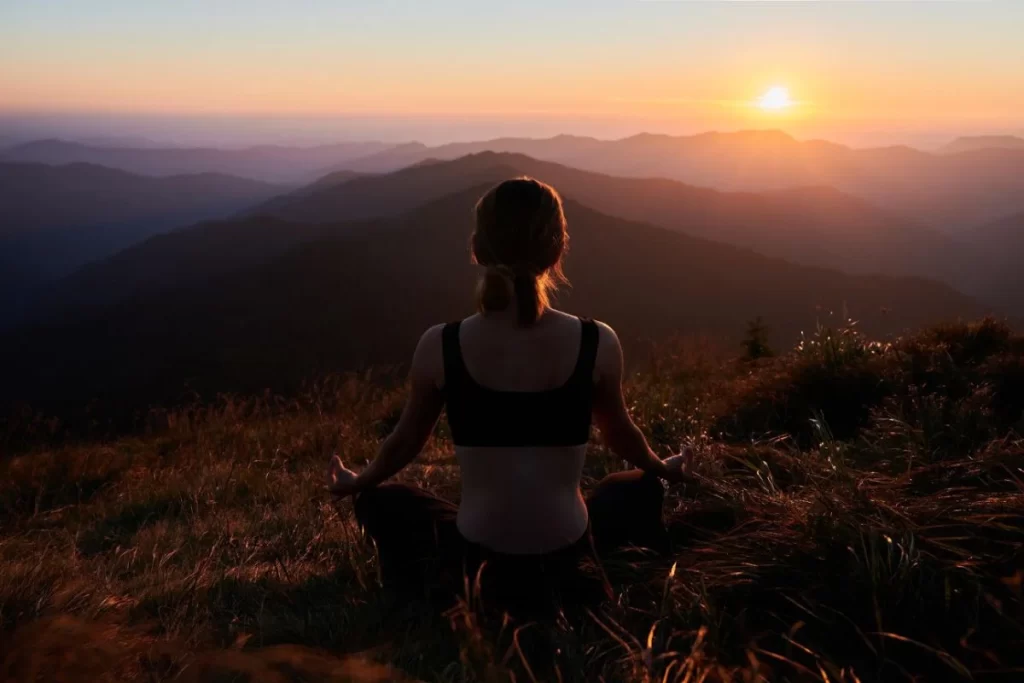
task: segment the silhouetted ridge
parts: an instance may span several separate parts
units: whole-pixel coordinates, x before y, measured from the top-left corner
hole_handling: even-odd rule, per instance
[[[963,230],[1024,208],[1024,149],[994,149],[1001,154],[971,161],[956,154],[935,154],[903,146],[859,149],[820,140],[800,141],[777,129],[730,132],[710,132],[687,136],[643,133],[612,141],[563,135],[545,139],[509,138],[426,147],[404,146],[355,160],[339,167],[382,173],[409,166],[425,158],[453,159],[484,150],[526,154],[534,158],[619,176],[670,178],[694,185],[729,191],[759,191],[825,184],[857,196],[905,218],[949,230]]]
[[[982,257],[961,241],[874,207],[863,200],[821,185],[758,193],[726,193],[659,178],[617,177],[585,171],[519,154],[482,151],[450,161],[407,167],[394,173],[360,179],[310,195],[293,203],[276,204],[270,211],[285,218],[302,221],[324,221],[389,214],[411,207],[407,197],[418,203],[476,182],[494,182],[516,175],[531,175],[554,185],[563,194],[602,211],[628,219],[645,221],[689,234],[748,248],[799,263],[822,266],[853,273],[910,274],[940,279],[980,297],[990,293],[977,276],[984,268]],[[771,140],[787,138],[768,132]]]

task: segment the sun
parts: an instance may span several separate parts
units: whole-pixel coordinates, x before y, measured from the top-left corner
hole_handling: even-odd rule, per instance
[[[794,104],[790,97],[788,88],[780,86],[774,86],[764,93],[757,101],[757,106],[764,111],[779,111],[787,109]]]

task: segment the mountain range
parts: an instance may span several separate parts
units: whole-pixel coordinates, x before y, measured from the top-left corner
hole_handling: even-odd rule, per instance
[[[473,203],[489,185],[484,183],[446,195],[396,217],[351,223],[298,224],[262,217],[202,226],[155,239],[177,239],[179,248],[151,250],[166,259],[165,271],[194,275],[171,286],[141,290],[98,314],[20,329],[0,340],[0,353],[21,359],[5,386],[3,397],[74,403],[81,400],[173,400],[185,386],[204,394],[224,390],[294,389],[302,379],[378,363],[400,363],[407,360],[419,334],[431,324],[472,313],[471,287],[478,272],[470,263],[468,245]],[[924,279],[856,276],[786,262],[743,249],[600,213],[573,201],[566,202],[572,240],[566,268],[574,286],[559,297],[559,304],[574,312],[612,321],[625,339],[658,338],[683,331],[736,339],[749,319],[760,315],[770,322],[778,341],[792,342],[800,332],[848,311],[870,332],[891,333],[929,321],[982,314],[985,307],[947,287]],[[230,255],[251,237],[305,234],[305,238],[276,253],[246,260]],[[222,258],[235,259],[232,269],[210,267]],[[226,238],[229,225],[237,239]]]
[[[259,262],[293,245],[347,229],[354,222],[394,217],[445,195],[527,174],[555,185],[565,196],[604,213],[629,220],[644,222],[696,237],[726,243],[796,263],[858,274],[910,275],[940,279],[974,295],[989,293],[979,273],[992,274],[970,247],[938,231],[927,229],[875,208],[858,199],[824,187],[762,193],[726,193],[660,179],[621,178],[584,171],[520,155],[483,152],[444,162],[426,161],[390,174],[362,175],[340,172],[302,189],[271,200],[251,210],[244,218],[223,220],[191,230],[162,235],[88,268],[56,287],[46,300],[60,302],[61,316],[75,315],[71,302],[88,306],[107,305],[128,294],[168,287],[208,273],[207,267],[224,271]],[[184,269],[172,264],[171,254],[212,255]]]
[[[820,140],[800,140],[775,129],[674,136],[643,133],[614,141],[569,135],[538,139],[512,137],[429,146],[418,143],[351,142],[313,147],[260,146],[245,149],[121,147],[87,145],[59,140],[38,140],[0,151],[0,160],[50,163],[91,162],[137,173],[157,175],[211,171],[302,186],[334,171],[386,173],[431,159],[449,160],[484,151],[515,153],[614,176],[673,179],[692,185],[728,191],[757,192],[813,186],[829,186],[911,220],[944,231],[961,232],[1024,210],[1024,138],[997,136],[959,138],[935,153],[903,146],[859,149]]]
[[[214,173],[154,178],[88,164],[0,163],[0,227],[5,241],[3,294],[10,310],[33,294],[27,323],[1,336],[0,352],[19,360],[0,399],[108,400],[173,400],[186,384],[197,391],[294,389],[302,379],[370,364],[404,362],[418,334],[429,324],[469,313],[474,272],[467,253],[473,202],[488,187],[511,176],[530,175],[553,184],[566,197],[573,241],[567,268],[575,286],[559,299],[569,310],[610,320],[627,339],[656,339],[681,331],[735,339],[753,316],[768,319],[778,342],[788,344],[818,320],[849,312],[870,332],[885,334],[941,319],[1024,312],[1024,282],[1009,254],[1021,243],[1024,208],[952,233],[893,208],[828,184],[788,185],[784,177],[808,179],[844,156],[923,178],[946,162],[960,167],[992,156],[1013,167],[1018,151],[1002,148],[932,154],[907,149],[852,150],[828,143],[800,143],[781,133],[754,133],[670,138],[646,135],[613,142],[564,135],[546,140],[503,140],[428,148],[418,144],[394,146],[354,159],[300,187],[276,185]],[[685,161],[752,177],[774,170],[781,176],[760,191],[715,189],[667,177]],[[539,155],[571,157],[584,168],[630,162],[620,176],[488,147],[524,148]],[[975,215],[993,211],[978,194],[952,192],[928,199],[934,205],[962,203]],[[809,175],[794,174],[793,145],[828,161]],[[1020,179],[1010,173],[997,188],[1008,200]],[[993,177],[987,161],[979,177]]]

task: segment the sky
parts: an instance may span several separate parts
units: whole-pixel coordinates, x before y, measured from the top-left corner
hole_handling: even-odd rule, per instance
[[[433,142],[498,134],[579,133],[610,137],[646,131],[676,133],[753,128],[781,128],[802,136],[853,140],[938,138],[959,133],[1024,133],[1024,0],[739,0],[508,1],[180,0],[0,0],[0,136],[62,126],[86,134],[208,139],[417,137]],[[792,104],[775,111],[757,107],[757,99],[772,88],[788,88]]]

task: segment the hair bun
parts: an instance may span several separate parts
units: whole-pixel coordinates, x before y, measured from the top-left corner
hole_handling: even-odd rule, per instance
[[[478,288],[477,296],[480,303],[486,310],[503,310],[511,304],[514,289],[514,277],[504,274],[506,269],[500,266],[488,266]]]
[[[517,271],[509,266],[504,264],[487,265],[487,269],[501,276],[511,280],[516,278]]]
[[[488,270],[492,270],[499,275],[508,279],[513,280],[525,278],[536,278],[537,274],[527,267],[516,266],[512,266],[505,264],[494,264],[486,266]]]

